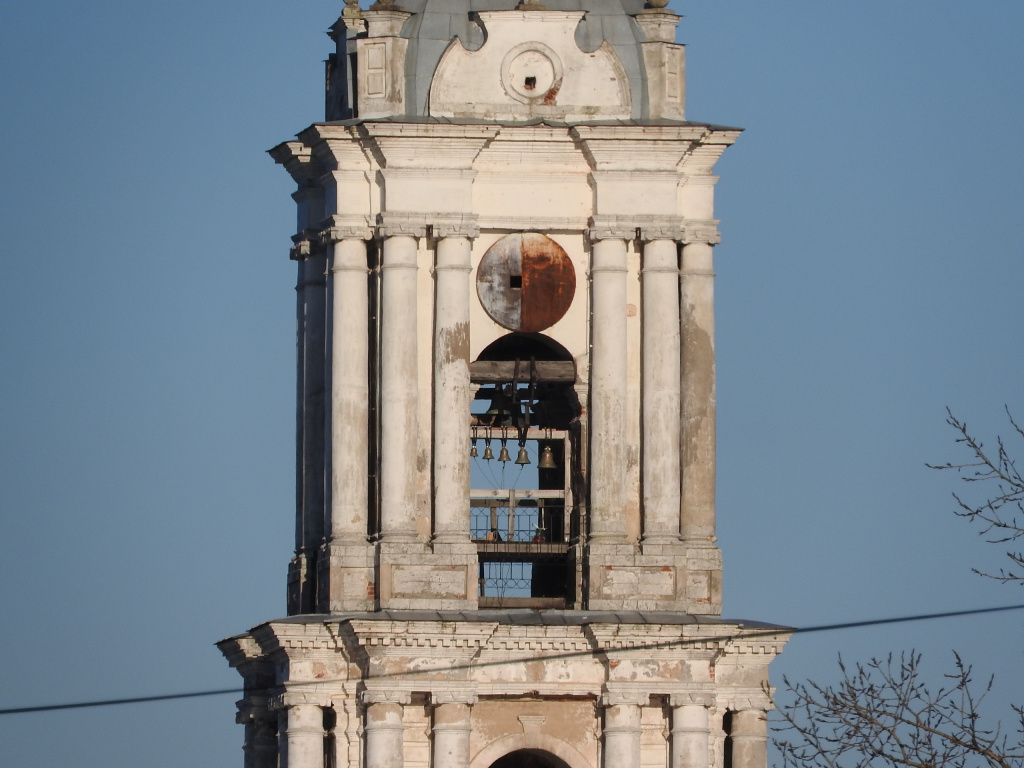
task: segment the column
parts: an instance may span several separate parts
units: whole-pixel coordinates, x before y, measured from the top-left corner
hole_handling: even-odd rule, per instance
[[[364,735],[365,743],[365,768],[401,768],[404,764],[404,742],[403,705],[400,701],[386,700],[383,692],[368,692],[363,693],[366,710]]]
[[[670,768],[708,768],[710,753],[710,724],[708,707],[690,696],[672,696]]]
[[[669,544],[679,541],[680,465],[678,450],[680,430],[680,332],[678,252],[676,242],[660,233],[645,232],[641,271],[642,307],[642,430],[643,540],[644,544]]]
[[[417,375],[417,236],[382,225],[383,244],[380,335],[381,443],[381,531],[383,543],[410,543],[416,540],[416,463],[418,428],[417,409],[418,392]]]
[[[286,754],[281,768],[324,768],[324,743],[323,712],[320,706],[308,704],[294,704],[287,708],[285,737]]]
[[[251,768],[277,768],[278,762],[278,751],[276,719],[269,714],[264,716],[256,716],[252,726],[254,733],[252,744],[252,749],[247,758],[251,756]],[[249,768],[248,762],[246,768]]]
[[[604,768],[639,768],[641,764],[641,708],[636,701],[620,696],[606,694],[604,712]]]
[[[434,704],[432,724],[433,742],[432,765],[436,768],[469,768],[470,757],[471,705],[464,701],[447,701],[442,699],[441,703]],[[450,698],[444,694],[440,694],[441,697]]]
[[[332,313],[330,432],[331,456],[331,489],[330,540],[335,543],[365,544],[367,539],[368,465],[368,316],[367,245],[363,237],[347,237],[333,244],[331,264]]]
[[[437,243],[435,270],[435,301],[433,389],[433,466],[435,542],[445,544],[470,543],[470,516],[469,499],[470,481],[468,443],[471,397],[469,366],[469,332],[471,249],[471,234],[455,231],[445,231]],[[435,234],[442,234],[441,227],[434,227]]]
[[[731,712],[729,732],[727,738],[731,748],[731,768],[767,768],[767,717],[764,711],[755,709]]]
[[[316,573],[317,555],[324,536],[325,500],[325,397],[326,373],[325,364],[326,256],[322,251],[316,252],[311,241],[303,240],[293,250],[293,256],[299,263],[297,290],[297,351],[298,365],[297,418],[298,423],[296,553],[290,568],[288,610],[290,614],[314,612],[316,604]]]
[[[712,244],[705,242],[688,242],[683,247],[680,283],[681,303],[681,377],[682,427],[680,450],[682,466],[680,516],[683,539],[691,546],[712,546],[715,538],[715,366]]]
[[[626,302],[627,244],[624,234],[595,229],[591,230],[593,245],[591,263],[591,376],[589,425],[590,439],[590,492],[591,540],[595,543],[625,543],[626,528],[624,491],[622,477],[626,459],[624,447],[627,386],[626,355]]]

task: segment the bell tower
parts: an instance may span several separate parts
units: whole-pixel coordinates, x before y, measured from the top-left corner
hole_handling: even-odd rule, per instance
[[[326,64],[326,118],[269,152],[297,183],[298,222],[291,255],[297,266],[297,492],[295,552],[288,569],[287,615],[217,644],[246,681],[236,720],[245,726],[245,768],[566,768],[766,768],[768,665],[789,637],[785,627],[722,619],[722,559],[715,537],[715,369],[712,253],[719,236],[713,210],[714,164],[740,130],[686,120],[684,47],[674,42],[679,17],[655,0],[411,0],[400,6],[383,0],[364,11],[350,0],[330,33],[337,47]]]

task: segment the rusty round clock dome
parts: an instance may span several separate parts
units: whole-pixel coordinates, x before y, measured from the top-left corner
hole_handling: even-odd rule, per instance
[[[496,323],[509,330],[529,333],[542,331],[553,325],[564,316],[573,300],[576,284],[575,270],[566,252],[551,238],[539,233],[516,233],[498,240],[485,253],[478,267],[476,283],[479,299],[485,311]]]

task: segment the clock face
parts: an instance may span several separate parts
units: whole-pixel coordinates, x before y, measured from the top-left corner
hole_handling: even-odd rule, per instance
[[[545,330],[562,318],[572,302],[576,283],[575,271],[567,254],[555,241],[539,233],[520,233],[506,236],[492,245],[483,256],[477,271],[477,291],[481,304],[487,313],[496,323],[509,330],[530,333]]]

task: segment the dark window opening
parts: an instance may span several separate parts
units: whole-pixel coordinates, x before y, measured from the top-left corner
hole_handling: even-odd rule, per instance
[[[522,289],[522,275],[510,275],[509,280],[510,288],[515,289]]]
[[[536,77],[532,76],[525,77],[525,90],[534,90],[536,86]]]
[[[578,435],[579,406],[573,386],[574,370],[570,357],[553,342],[537,335],[513,334],[496,342],[481,354],[473,381],[477,387],[472,408],[469,452],[471,457],[471,536],[477,546],[479,566],[478,595],[481,607],[573,608],[578,600],[577,582],[579,535],[584,514],[583,494],[579,492]],[[537,366],[538,356],[519,357],[516,352],[542,353],[547,362]]]

